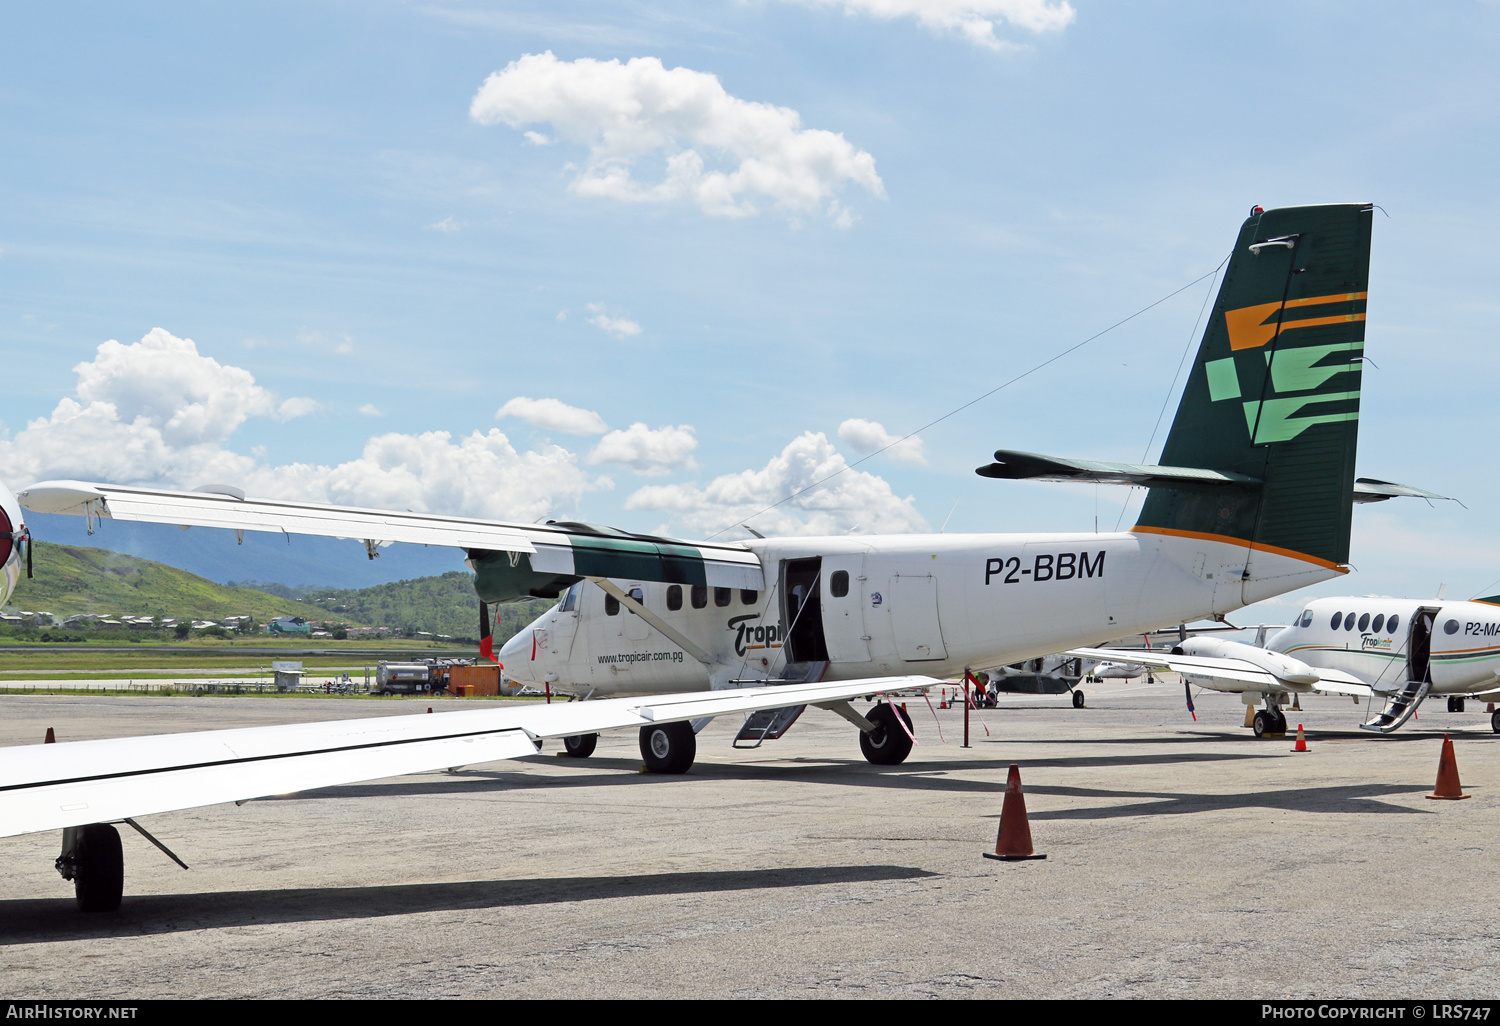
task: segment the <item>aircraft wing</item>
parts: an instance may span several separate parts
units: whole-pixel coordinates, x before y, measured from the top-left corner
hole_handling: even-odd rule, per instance
[[[541,739],[803,704],[822,703],[939,685],[938,679],[922,676],[901,676],[542,705],[528,704],[428,715],[424,714],[0,748],[0,837],[122,819],[537,754]]]
[[[236,490],[185,491],[61,480],[37,483],[17,493],[22,506],[35,512],[80,515],[91,521],[109,519],[367,540],[372,554],[377,543],[404,542],[526,555],[530,571],[563,577],[606,577],[765,590],[764,576],[757,556],[737,544],[688,543],[572,522],[529,524],[282,500],[246,498]]]
[[[1301,692],[1323,692],[1368,697],[1374,693],[1370,685],[1349,673],[1323,668],[1313,668],[1319,678],[1316,683],[1298,683],[1290,682],[1247,660],[1231,658],[1173,654],[1169,651],[1150,651],[1088,648],[1069,651],[1069,656],[1148,666],[1194,676],[1203,676],[1249,684],[1259,684],[1282,690]],[[1232,688],[1231,690],[1254,690],[1250,688]]]

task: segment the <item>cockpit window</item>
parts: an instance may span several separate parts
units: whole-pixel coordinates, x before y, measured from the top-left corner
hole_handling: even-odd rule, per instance
[[[559,611],[564,612],[574,611],[576,609],[578,597],[582,586],[582,582],[578,582],[571,586],[564,594],[559,606]]]
[[[1311,608],[1303,611],[1299,618],[1298,625],[1303,628],[1307,627],[1312,623],[1313,613]]]
[[[1342,621],[1342,612],[1337,612],[1333,614],[1330,623],[1330,629],[1335,630],[1339,629]]]

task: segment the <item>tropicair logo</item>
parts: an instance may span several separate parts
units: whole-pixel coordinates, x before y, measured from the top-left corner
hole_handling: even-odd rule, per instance
[[[764,625],[750,623],[759,619],[761,614],[747,614],[731,618],[727,622],[727,628],[736,631],[735,650],[737,655],[743,657],[748,651],[771,648],[781,648],[783,633],[779,624]]]

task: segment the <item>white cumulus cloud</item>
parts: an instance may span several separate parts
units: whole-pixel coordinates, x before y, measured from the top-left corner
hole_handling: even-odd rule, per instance
[[[974,43],[998,50],[1016,49],[1016,44],[1000,39],[996,34],[997,25],[1004,23],[1035,33],[1061,30],[1074,20],[1076,12],[1066,0],[1055,2],[1048,0],[791,0],[808,6],[841,7],[850,14],[861,13],[885,19],[914,17],[928,28],[960,32]]]
[[[614,463],[626,465],[639,473],[653,476],[669,473],[673,468],[694,469],[695,465],[691,455],[698,445],[693,428],[687,425],[669,426],[651,429],[644,423],[636,422],[626,429],[611,431],[603,437],[587,458],[588,464]]]
[[[837,535],[858,527],[864,533],[923,532],[931,529],[917,511],[912,497],[898,498],[884,479],[862,471],[848,470],[845,459],[822,433],[806,432],[792,441],[762,469],[723,475],[702,486],[694,484],[657,485],[640,488],[625,501],[628,509],[665,511],[684,530],[705,535],[744,521],[767,535]],[[815,487],[763,514],[753,515],[793,493],[837,474],[824,485]]]
[[[863,454],[873,453],[884,449],[886,455],[899,461],[920,464],[927,463],[922,440],[915,437],[897,441],[899,437],[888,433],[881,423],[857,418],[850,418],[839,424],[838,437],[853,449]]]
[[[587,319],[589,324],[593,324],[617,339],[622,339],[640,334],[643,330],[638,323],[623,317],[610,317],[604,312],[602,306],[595,304],[589,304],[588,309],[597,315]]]
[[[76,396],[62,398],[49,416],[32,420],[13,438],[0,440],[0,479],[17,485],[44,478],[76,478],[188,488],[211,482],[233,483],[253,495],[532,521],[547,513],[574,508],[586,491],[611,486],[606,478],[592,478],[579,466],[579,455],[555,445],[521,453],[498,428],[456,439],[447,432],[387,433],[369,439],[358,458],[338,464],[268,464],[265,450],[257,446],[247,456],[224,446],[229,436],[251,416],[288,417],[317,407],[309,398],[279,402],[243,368],[225,366],[198,354],[195,345],[158,328],[136,345],[104,342],[93,361],[77,365]],[[360,412],[380,414],[369,405]]]
[[[570,187],[580,195],[634,202],[688,202],[712,216],[741,217],[755,215],[766,205],[791,214],[824,211],[842,227],[853,221],[836,196],[850,182],[881,198],[885,193],[872,156],[832,131],[804,128],[796,110],[732,97],[713,74],[682,68],[666,69],[659,58],[559,61],[551,52],[525,55],[487,78],[471,102],[470,117],[483,124],[501,123],[517,130],[533,124],[551,124],[554,138],[589,147],[589,158]],[[645,183],[636,177],[637,163],[650,158],[662,166],[659,181]]]
[[[535,399],[522,396],[511,399],[496,412],[496,419],[512,416],[525,420],[541,428],[577,435],[592,435],[603,434],[607,429],[607,425],[599,413],[568,405],[554,398]]]

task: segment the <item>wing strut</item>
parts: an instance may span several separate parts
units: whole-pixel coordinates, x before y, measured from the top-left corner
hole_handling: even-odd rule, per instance
[[[609,578],[589,577],[588,579],[644,620],[661,634],[699,662],[711,668],[720,664],[718,661],[627,593]]]

